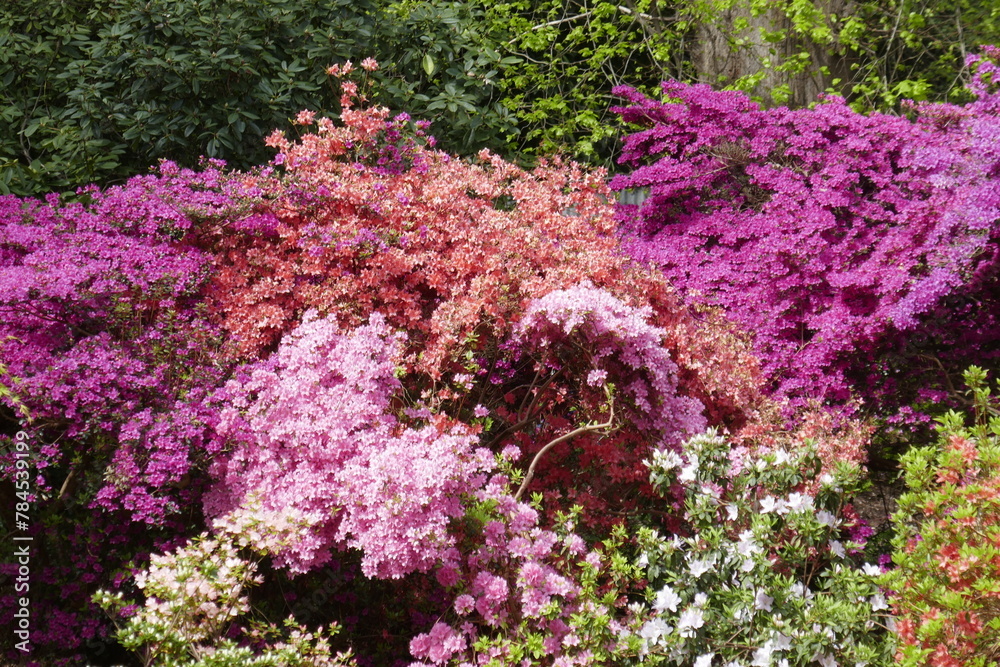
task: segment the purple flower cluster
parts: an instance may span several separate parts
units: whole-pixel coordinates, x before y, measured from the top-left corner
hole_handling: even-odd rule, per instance
[[[532,637],[558,665],[595,665],[589,650],[582,643],[573,619],[581,613],[608,614],[610,610],[585,598],[579,579],[579,568],[602,569],[602,556],[596,551],[586,552],[585,542],[573,532],[572,521],[559,527],[562,534],[541,528],[539,513],[527,504],[516,501],[508,492],[509,479],[496,474],[475,495],[486,517],[481,529],[482,545],[463,556],[456,548],[446,552],[436,572],[437,580],[455,594],[453,608],[458,617],[453,625],[437,621],[430,630],[414,637],[409,646],[413,656],[426,662],[415,664],[481,664],[490,660],[505,664],[512,662],[512,643]]]
[[[164,163],[159,174],[139,177],[105,191],[83,190],[70,202],[53,195],[42,201],[0,196],[0,353],[33,420],[19,425],[30,433],[36,471],[35,488],[60,510],[34,526],[36,542],[48,545],[34,562],[32,592],[37,595],[34,641],[67,647],[99,634],[101,616],[88,603],[94,584],[131,559],[140,559],[161,540],[164,530],[176,535],[192,521],[190,510],[200,496],[209,460],[222,449],[212,429],[217,410],[206,398],[225,376],[225,365],[220,363],[221,335],[198,303],[212,266],[194,231],[211,228],[211,220],[253,218],[247,204],[254,195],[250,187],[224,176],[219,164],[197,173]],[[92,608],[92,617],[72,611]]]

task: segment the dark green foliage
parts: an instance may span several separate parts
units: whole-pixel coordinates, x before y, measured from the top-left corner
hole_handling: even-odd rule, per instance
[[[523,130],[515,149],[534,153],[563,149],[592,162],[611,164],[617,149],[614,138],[621,130],[607,112],[615,102],[609,91],[621,83],[655,96],[660,81],[674,79],[743,91],[766,105],[804,106],[814,103],[819,93],[832,92],[845,96],[856,111],[899,111],[902,100],[963,101],[964,57],[982,45],[1000,41],[1000,4],[990,0],[648,0],[469,0],[483,2],[492,23],[507,26],[514,36],[503,44],[506,52],[522,59],[525,65],[504,70],[500,80],[505,103],[516,115]]]
[[[52,0],[16,0],[0,14],[0,190],[23,194],[70,188],[91,181],[109,182],[146,169],[163,156],[191,165],[202,155],[223,158],[238,167],[258,163],[268,156],[261,138],[301,109],[333,108],[336,96],[326,81],[325,66],[370,51],[374,10],[372,2],[352,0],[103,0],[83,3]]]
[[[977,51],[979,45],[1000,43],[1000,3],[981,0],[882,0],[858,4],[856,13],[844,22],[853,25],[851,37],[855,71],[865,75],[856,79],[853,91],[856,97],[877,108],[892,107],[904,99],[962,102],[970,99],[964,88],[967,70],[964,66],[966,56]]]
[[[498,82],[504,70],[521,68],[521,58],[501,54],[504,41],[510,37],[510,26],[488,21],[484,6],[478,2],[465,2],[446,0],[403,0],[388,7],[379,26],[379,60],[383,68],[378,74],[383,94],[378,100],[394,109],[404,109],[415,117],[433,121],[432,133],[446,150],[463,154],[471,154],[485,147],[504,153],[519,134],[514,114],[502,103]]]
[[[901,99],[960,100],[964,81],[956,77],[964,55],[981,43],[1000,41],[1000,6],[986,0],[863,0],[847,6],[843,0],[127,0],[8,0],[0,10],[0,193],[37,194],[52,190],[67,191],[90,182],[108,184],[145,171],[163,157],[192,167],[203,154],[242,168],[268,159],[262,138],[275,129],[291,129],[288,120],[303,108],[336,114],[339,101],[324,70],[331,64],[373,56],[383,67],[371,75],[374,102],[433,122],[432,132],[447,151],[469,156],[485,146],[511,159],[526,160],[561,149],[592,163],[611,165],[622,128],[608,110],[617,102],[609,91],[621,83],[654,95],[662,79],[699,81],[746,91],[767,103],[808,104],[824,88],[845,94],[857,110],[896,110]]]
[[[617,151],[617,138],[621,130],[609,108],[618,102],[610,91],[615,85],[628,84],[650,93],[670,71],[671,53],[659,29],[676,26],[665,15],[665,3],[648,0],[627,3],[599,0],[512,0],[498,2],[483,0],[491,23],[508,27],[513,36],[502,45],[507,53],[517,56],[524,64],[504,70],[500,83],[504,94],[503,103],[518,119],[522,132],[512,147],[517,152],[531,154],[567,150],[579,159],[608,163]]]

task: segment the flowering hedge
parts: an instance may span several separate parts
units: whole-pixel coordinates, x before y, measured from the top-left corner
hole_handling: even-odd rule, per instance
[[[997,480],[1000,473],[1000,452],[997,448],[1000,424],[984,371],[972,366],[964,376],[973,397],[971,415],[951,411],[939,419],[937,444],[911,450],[901,460],[907,488],[892,519],[896,527],[893,560],[896,567],[884,576],[899,623],[899,662],[903,665],[929,665],[937,667],[977,666],[995,664],[1000,646],[1000,620],[998,566],[1000,562],[1000,504],[997,497]]]
[[[645,620],[637,635],[641,638],[640,655],[642,664],[690,664],[709,667],[718,656],[725,665],[795,665],[890,664],[892,651],[888,605],[875,580],[882,568],[852,559],[862,545],[848,540],[848,501],[858,492],[861,475],[857,465],[841,461],[832,472],[824,472],[813,443],[806,440],[790,451],[784,447],[763,448],[753,453],[710,431],[686,441],[681,454],[671,450],[656,450],[648,463],[652,482],[663,489],[676,482],[685,485],[684,512],[686,532],[668,537],[646,528],[637,537],[643,551],[639,561],[648,582],[645,602],[633,606],[633,611]]]

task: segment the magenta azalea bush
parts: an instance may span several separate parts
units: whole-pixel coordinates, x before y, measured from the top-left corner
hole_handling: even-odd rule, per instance
[[[994,84],[1000,51],[990,46],[968,60],[976,73],[972,89],[979,99],[964,107],[940,104],[911,104],[906,116],[855,113],[838,97],[828,96],[812,109],[761,108],[739,92],[716,92],[706,86],[664,82],[665,102],[648,99],[625,87],[617,90],[630,104],[618,110],[624,120],[644,128],[629,136],[620,160],[634,170],[613,180],[614,189],[649,189],[641,207],[621,207],[623,245],[636,260],[657,265],[687,300],[722,307],[729,317],[750,331],[772,390],[800,405],[812,399],[844,404],[852,399],[889,408],[938,399],[971,360],[993,362],[997,354],[995,289],[1000,191],[998,92]]]

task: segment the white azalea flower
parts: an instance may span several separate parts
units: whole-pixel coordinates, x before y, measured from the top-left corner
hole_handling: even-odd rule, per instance
[[[846,558],[846,552],[841,542],[835,540],[831,540],[829,544],[830,549],[833,554],[840,558]]]
[[[813,595],[812,591],[807,588],[802,582],[794,582],[790,588],[790,592],[799,598],[810,599]]]
[[[659,466],[666,470],[670,470],[679,466],[683,463],[682,459],[676,452],[668,450],[658,450],[653,453],[653,464]]]
[[[770,667],[771,657],[774,649],[773,644],[770,640],[754,652],[751,667]]]
[[[669,634],[671,629],[661,618],[657,617],[646,622],[640,631],[639,636],[646,640],[648,644],[655,644],[663,637]]]
[[[678,621],[677,630],[682,637],[689,638],[694,636],[696,630],[704,625],[704,614],[700,609],[693,607],[689,607],[682,612]]]
[[[761,513],[768,513],[774,511],[781,514],[785,508],[785,504],[783,500],[777,499],[772,496],[767,496],[760,501],[761,509]]]
[[[813,497],[807,494],[793,493],[788,496],[787,504],[789,511],[800,511],[812,509],[813,505]]]
[[[816,513],[816,517],[819,522],[832,528],[835,528],[837,524],[837,520],[835,515],[826,510],[821,510]]]
[[[754,541],[754,533],[750,530],[746,530],[739,534],[739,541],[737,545],[737,552],[745,556],[758,552],[759,548]]]
[[[661,612],[668,610],[672,612],[676,612],[677,606],[682,600],[670,586],[666,586],[658,592],[654,603],[653,608]]]
[[[689,569],[692,577],[697,578],[710,571],[714,564],[714,558],[703,559],[695,560],[690,563]]]
[[[768,611],[768,612],[772,610],[773,597],[768,595],[762,590],[757,590],[755,597],[754,606],[756,610]]]

